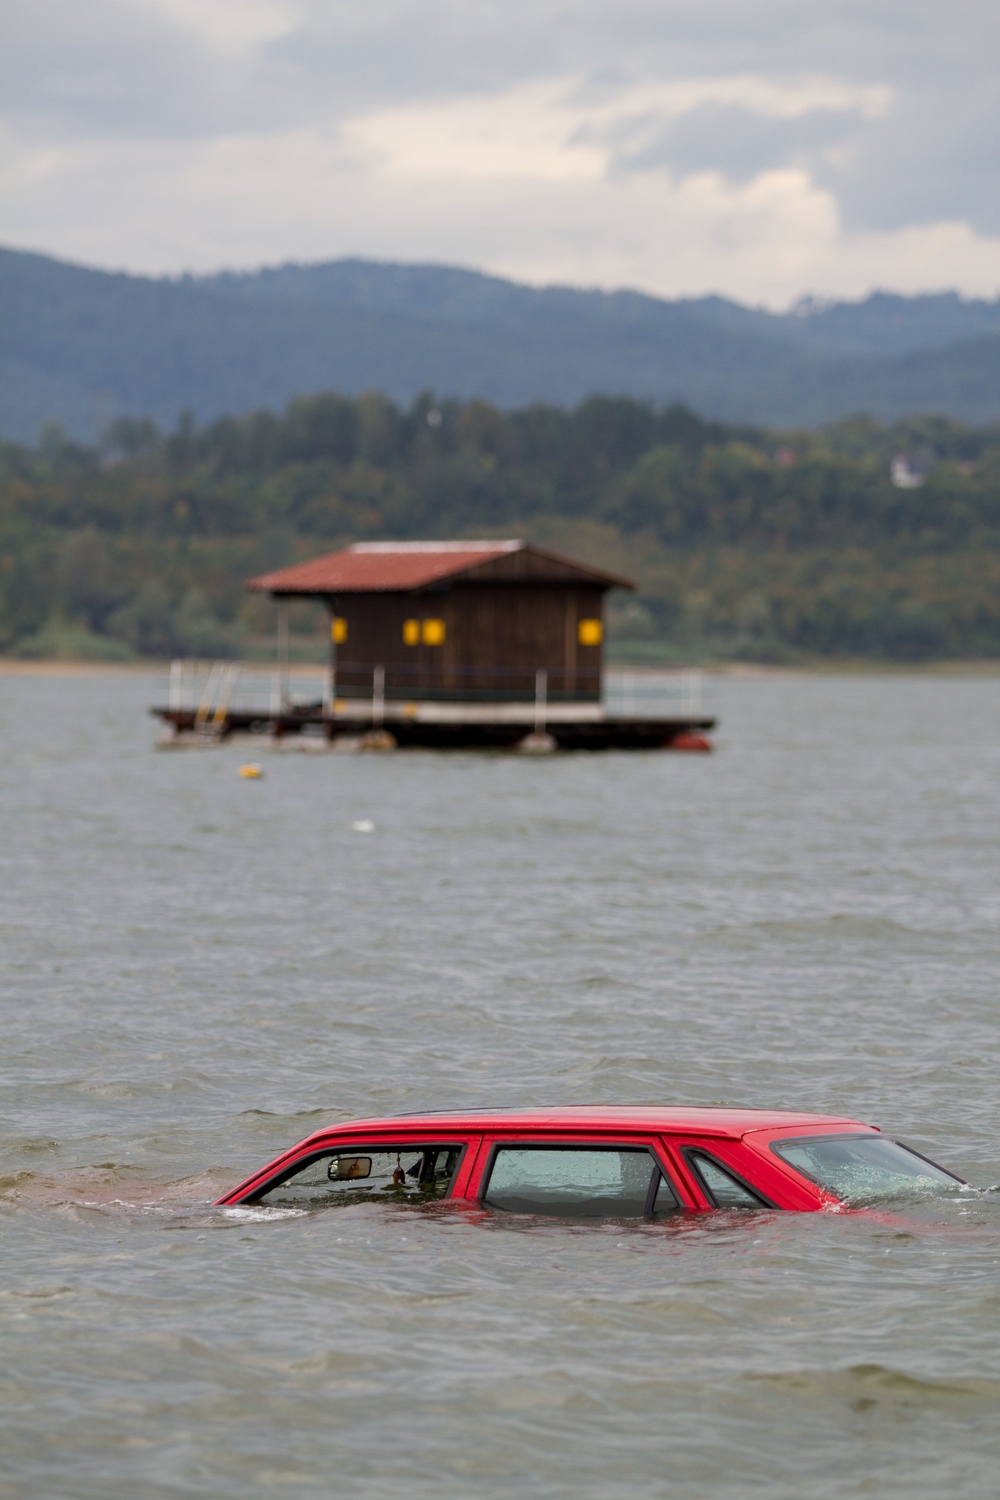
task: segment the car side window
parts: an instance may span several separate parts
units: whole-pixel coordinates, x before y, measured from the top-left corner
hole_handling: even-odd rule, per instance
[[[767,1206],[762,1199],[715,1159],[706,1153],[698,1151],[687,1151],[685,1155],[698,1176],[710,1201],[718,1208],[759,1208]]]
[[[652,1199],[662,1178],[658,1164],[646,1148],[592,1147],[529,1145],[517,1144],[496,1146],[481,1195],[486,1206],[511,1212],[581,1217],[642,1217],[653,1209]],[[662,1201],[662,1210],[666,1210],[667,1196]]]
[[[461,1155],[461,1147],[453,1145],[409,1145],[394,1147],[380,1145],[376,1147],[353,1146],[325,1152],[292,1169],[255,1196],[254,1201],[270,1206],[295,1207],[320,1207],[359,1201],[363,1199],[392,1202],[406,1200],[424,1201],[445,1196],[450,1186]]]

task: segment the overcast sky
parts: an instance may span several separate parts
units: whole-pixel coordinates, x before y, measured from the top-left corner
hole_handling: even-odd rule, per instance
[[[343,0],[0,0],[0,242],[112,268],[168,273],[357,255],[473,266],[538,283],[637,287],[668,295],[718,293],[782,308],[804,294],[858,297],[876,286],[906,291],[952,288],[990,297],[1000,291],[999,0]]]

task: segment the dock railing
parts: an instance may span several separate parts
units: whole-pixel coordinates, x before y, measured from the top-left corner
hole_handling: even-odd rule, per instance
[[[613,667],[605,670],[601,702],[607,716],[615,718],[648,718],[670,717],[698,719],[706,713],[705,700],[709,695],[701,670],[687,668],[674,670],[650,668],[634,669]]]
[[[230,713],[259,718],[262,723],[289,714],[309,713],[323,719],[344,712],[366,715],[370,707],[372,724],[381,724],[390,713],[384,666],[372,666],[370,691],[362,696],[355,687],[345,701],[333,703],[330,672],[325,666],[273,667],[234,661],[176,660],[171,664],[167,702],[171,714],[193,714],[194,728],[207,736],[224,731]],[[613,719],[698,719],[711,710],[704,701],[711,695],[699,670],[611,667],[604,671],[599,706],[603,715]],[[530,693],[524,694],[526,715],[544,726],[548,707],[558,700],[549,690],[553,678],[543,666],[536,671]],[[506,701],[502,689],[494,695],[497,702],[518,701],[521,692]],[[416,686],[412,697],[418,701],[422,695]],[[570,694],[557,696],[564,703]]]
[[[259,713],[262,720],[305,705],[324,705],[327,701],[329,673],[325,667],[294,668],[286,672],[253,663],[188,659],[172,661],[169,679],[168,706],[171,713],[195,711],[196,727],[209,729],[230,712]]]

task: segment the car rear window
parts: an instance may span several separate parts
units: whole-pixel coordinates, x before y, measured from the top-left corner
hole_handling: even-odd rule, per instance
[[[481,1197],[486,1206],[511,1212],[581,1217],[640,1217],[655,1211],[656,1216],[677,1210],[679,1202],[650,1152],[646,1148],[525,1145],[497,1145]]]
[[[937,1193],[958,1190],[962,1185],[961,1180],[913,1151],[880,1134],[845,1133],[841,1134],[772,1141],[771,1150],[794,1169],[845,1202],[849,1202],[931,1192]]]

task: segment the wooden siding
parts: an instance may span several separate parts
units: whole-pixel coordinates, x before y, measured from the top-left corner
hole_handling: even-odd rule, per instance
[[[603,645],[582,645],[579,640],[580,620],[602,620],[604,586],[590,582],[540,583],[505,581],[488,582],[477,580],[406,593],[344,594],[329,600],[332,613],[347,621],[347,640],[336,648],[336,686],[338,697],[370,696],[375,667],[384,668],[387,698],[445,698],[451,700],[522,700],[534,696],[537,670],[546,670],[548,696],[555,700],[594,700],[600,697]],[[405,621],[443,620],[446,635],[442,645],[404,644]]]

